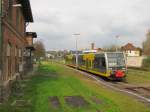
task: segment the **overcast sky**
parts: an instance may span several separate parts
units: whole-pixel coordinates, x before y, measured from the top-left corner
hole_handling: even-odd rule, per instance
[[[75,37],[71,35],[75,33],[80,33],[80,36],[78,36],[78,42],[79,48],[89,48],[92,41],[96,43],[96,47],[102,47],[109,46],[113,44],[119,45],[123,45],[129,42],[133,43],[138,46],[140,46],[145,37],[146,32],[150,29],[150,0],[30,0],[34,18],[34,23],[29,25],[28,30],[37,32],[39,40],[40,38],[45,44],[47,50],[58,49],[75,49]],[[114,38],[119,34],[119,39]]]

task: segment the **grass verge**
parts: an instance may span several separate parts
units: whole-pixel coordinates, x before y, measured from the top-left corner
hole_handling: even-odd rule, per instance
[[[133,98],[114,91],[110,90],[105,87],[100,85],[94,80],[88,78],[84,76],[61,65],[53,63],[49,63],[45,62],[39,66],[39,68],[36,73],[35,76],[31,77],[31,80],[27,82],[21,82],[27,86],[23,89],[24,96],[20,97],[15,97],[13,95],[7,103],[0,106],[0,112],[150,112],[150,108],[144,105]],[[64,97],[66,97],[67,96],[81,96],[90,104],[82,107],[74,107],[67,104]],[[29,106],[21,107],[13,106],[9,105],[16,99],[22,99],[30,101],[30,105]],[[60,102],[60,106],[57,108],[55,108],[51,105],[49,101],[49,97],[54,97],[52,96],[57,96]],[[96,103],[92,100],[92,97],[96,97],[96,99],[101,101],[102,102],[98,104]]]
[[[134,84],[140,86],[149,86],[150,88],[150,71],[139,70],[135,69],[129,69],[128,72],[126,79],[128,83]]]

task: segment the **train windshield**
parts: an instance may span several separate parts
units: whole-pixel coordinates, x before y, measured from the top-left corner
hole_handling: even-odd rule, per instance
[[[123,53],[107,53],[108,63],[108,67],[124,67],[125,65],[125,58]]]

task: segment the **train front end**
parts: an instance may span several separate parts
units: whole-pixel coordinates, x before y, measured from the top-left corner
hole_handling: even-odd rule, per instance
[[[109,72],[110,76],[110,78],[114,80],[114,79],[119,80],[124,79],[126,76],[127,69],[126,64],[126,58],[124,53],[122,52],[108,52],[110,53],[106,53],[107,67],[107,71]]]

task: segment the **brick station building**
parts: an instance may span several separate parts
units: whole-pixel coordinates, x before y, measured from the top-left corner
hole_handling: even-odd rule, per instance
[[[33,22],[32,9],[31,11],[30,1],[28,0],[0,0],[0,45],[0,101],[2,101],[8,98],[8,97],[11,92],[10,90],[12,82],[18,78],[24,71],[24,67],[26,62],[26,60],[24,57],[24,53],[25,53],[27,49],[26,48],[28,45],[28,43],[26,39],[26,30],[26,26],[27,26],[29,22]]]

